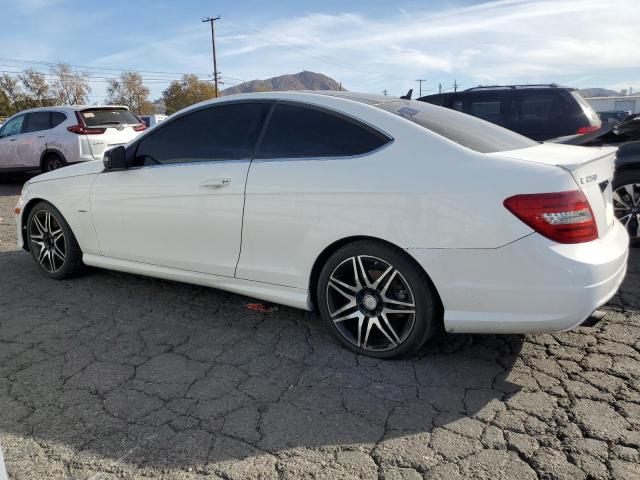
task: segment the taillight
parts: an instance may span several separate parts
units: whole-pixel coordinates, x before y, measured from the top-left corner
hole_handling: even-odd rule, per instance
[[[576,133],[580,135],[585,134],[592,133],[600,129],[600,125],[589,125],[591,126],[580,127]]]
[[[89,135],[94,134],[103,134],[106,130],[106,128],[93,128],[87,127],[84,125],[77,124],[79,125],[75,125],[67,127],[67,130],[73,133]]]
[[[140,124],[133,126],[134,131],[136,131],[137,132],[146,130],[147,126],[145,125],[147,124],[141,123]]]
[[[95,134],[103,134],[106,130],[106,128],[92,128],[85,125],[84,121],[79,112],[76,111],[75,113],[78,123],[78,124],[71,126],[67,127],[67,130],[73,133],[80,134],[88,135]]]
[[[507,209],[522,221],[540,234],[559,243],[572,244],[592,241],[598,238],[597,226],[590,206],[582,191],[577,190],[565,192],[517,195],[506,199],[503,204]]]

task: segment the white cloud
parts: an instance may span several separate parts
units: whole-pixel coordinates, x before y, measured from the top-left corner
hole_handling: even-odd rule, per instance
[[[227,24],[223,32],[230,35],[221,51],[226,64],[252,78],[307,68],[339,76],[353,88],[371,81],[371,77],[409,80],[424,75],[436,79],[444,74],[465,76],[478,83],[497,82],[545,82],[568,76],[586,81],[594,73],[607,77],[609,69],[629,70],[640,65],[640,50],[632,46],[640,44],[640,30],[637,26],[637,3],[633,0],[580,0],[550,1],[513,0],[492,2],[436,12],[414,11],[408,17],[405,11],[379,19],[355,13],[335,15],[311,14],[282,20],[260,27],[264,35],[245,27]]]

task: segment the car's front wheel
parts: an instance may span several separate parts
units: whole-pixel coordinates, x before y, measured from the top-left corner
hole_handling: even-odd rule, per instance
[[[49,203],[40,202],[30,211],[27,222],[27,240],[29,244],[29,249],[33,258],[45,274],[52,278],[59,279],[67,278],[79,272],[82,266],[82,252],[69,226],[59,211]]]
[[[640,245],[640,171],[632,171],[621,172],[615,176],[613,184],[613,200],[614,214],[626,228],[629,234],[632,245],[636,246]]]
[[[379,358],[388,358],[402,356],[415,352],[432,336],[439,324],[439,302],[433,288],[419,267],[403,253],[380,242],[364,240],[355,242],[339,249],[327,260],[320,274],[317,289],[317,300],[320,314],[341,343],[358,353]]]

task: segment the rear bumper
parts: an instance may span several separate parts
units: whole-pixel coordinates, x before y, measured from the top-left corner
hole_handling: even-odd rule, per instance
[[[450,332],[483,333],[538,333],[569,330],[581,324],[594,310],[603,305],[616,293],[626,274],[629,239],[626,231],[618,221],[604,238],[587,243],[574,245],[557,244],[537,234],[533,234],[503,247],[495,249],[410,249],[409,253],[421,264],[431,277],[443,302],[445,329]]]

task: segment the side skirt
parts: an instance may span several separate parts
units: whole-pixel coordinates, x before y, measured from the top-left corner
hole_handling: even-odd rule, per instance
[[[312,310],[309,291],[290,287],[222,276],[189,271],[96,255],[84,253],[83,261],[86,265],[101,268],[174,281],[216,288],[223,290],[305,310]]]

